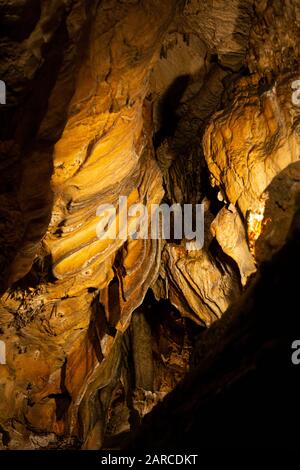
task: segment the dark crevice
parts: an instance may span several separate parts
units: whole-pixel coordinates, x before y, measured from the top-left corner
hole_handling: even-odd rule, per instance
[[[170,137],[173,136],[176,130],[179,119],[179,117],[177,114],[177,110],[179,106],[183,95],[190,81],[190,75],[183,75],[176,78],[160,100],[158,107],[159,120],[160,124],[160,128],[155,134],[153,140],[154,148],[158,148],[166,137]]]
[[[66,415],[69,407],[72,401],[72,399],[69,393],[67,392],[63,392],[65,393],[55,394],[51,394],[46,398],[55,399],[56,405],[56,417],[57,421],[61,421]]]
[[[4,446],[8,446],[11,440],[9,433],[0,425],[0,434],[2,434],[2,442]]]

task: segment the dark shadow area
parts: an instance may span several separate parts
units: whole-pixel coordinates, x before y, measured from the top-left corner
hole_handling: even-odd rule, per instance
[[[24,2],[3,2],[5,4],[0,6],[0,14],[1,34],[4,36],[16,41],[21,41],[27,38],[33,30],[40,17],[41,9],[40,0],[31,0]]]
[[[142,425],[126,448],[134,449],[145,448],[165,451],[169,449],[235,448],[298,448],[298,424],[300,416],[298,402],[300,391],[299,366],[292,361],[293,350],[292,345],[295,340],[299,339],[300,321],[298,305],[298,277],[295,273],[300,263],[300,199],[287,244],[275,255],[271,261],[262,265],[258,277],[238,303],[234,306],[202,336],[196,351],[195,368],[175,390],[144,419]]]
[[[157,301],[154,296],[152,290],[149,290],[146,295],[143,305],[145,306],[145,316],[151,328],[152,334],[156,341],[160,341],[161,335],[161,329],[169,331],[172,336],[172,340],[179,344],[183,344],[184,335],[187,335],[189,339],[192,349],[194,347],[199,337],[207,329],[198,325],[190,319],[182,316],[178,310],[167,300],[163,300]]]
[[[30,271],[40,241],[46,232],[51,218],[53,199],[50,181],[53,170],[53,149],[64,128],[67,117],[69,103],[74,92],[76,72],[83,54],[86,31],[81,32],[82,37],[76,46],[78,50],[74,56],[74,63],[68,65],[73,70],[71,79],[65,83],[65,90],[58,101],[51,129],[44,119],[47,115],[50,97],[64,66],[65,54],[71,44],[67,27],[68,11],[64,6],[56,12],[57,27],[49,41],[45,41],[41,49],[41,64],[30,78],[24,76],[23,71],[12,65],[7,67],[8,58],[5,46],[2,51],[4,72],[1,76],[7,86],[7,104],[0,107],[1,126],[0,131],[0,282],[0,294],[4,292],[10,285]],[[31,33],[40,16],[41,2],[34,0],[21,2],[0,7],[4,27],[1,31],[1,40],[4,45],[23,40]],[[33,267],[32,278],[37,274]],[[10,26],[13,21],[14,31]],[[20,28],[15,26],[20,22]]]
[[[265,222],[262,227],[260,237],[256,240],[255,247],[256,256],[259,262],[269,259],[284,245],[290,229],[295,209],[295,201],[300,190],[300,162],[297,161],[287,166],[285,169],[275,176],[265,191],[267,195],[267,199],[264,212],[264,216]]]
[[[71,397],[68,392],[64,392],[66,393],[55,394],[51,394],[47,397],[50,398],[54,398],[56,403],[56,417],[57,421],[61,421],[67,414],[68,409],[72,401]]]
[[[2,442],[4,446],[7,446],[9,444],[10,440],[11,440],[8,432],[4,430],[2,426],[0,424],[0,435],[2,435]]]
[[[53,274],[52,269],[52,259],[51,255],[48,255],[44,257],[37,257],[35,260],[29,273],[28,273],[22,278],[11,286],[11,291],[18,290],[22,290],[26,291],[30,288],[36,288],[42,284],[54,283],[56,279]]]
[[[189,83],[190,77],[189,75],[183,75],[178,77],[177,77],[171,85],[167,90],[161,99],[159,103],[159,119],[161,127],[155,134],[153,140],[154,146],[155,148],[159,147],[165,138],[174,135],[177,125],[179,118],[176,112],[180,104],[181,99]]]
[[[107,332],[109,327],[106,319],[104,309],[100,302],[99,295],[98,293],[93,300],[91,305],[92,313],[87,333],[88,338],[92,344],[99,363],[103,360],[103,354],[101,348],[100,342],[102,338]]]
[[[58,30],[53,39],[47,46],[44,52],[44,64],[31,82],[23,86],[22,92],[18,96],[17,101],[14,105],[10,105],[10,94],[8,94],[8,106],[1,106],[1,121],[5,122],[5,126],[1,126],[1,138],[3,142],[0,159],[0,171],[3,161],[6,170],[1,172],[0,184],[2,180],[10,181],[9,193],[1,192],[7,206],[1,209],[3,213],[3,230],[1,230],[1,240],[2,275],[0,291],[4,291],[8,286],[8,279],[12,276],[14,280],[14,274],[10,272],[11,264],[17,253],[21,251],[25,243],[34,243],[43,237],[49,223],[52,206],[52,199],[50,185],[50,179],[53,165],[52,160],[53,142],[47,143],[35,140],[40,125],[47,110],[48,100],[62,62],[64,48],[60,46],[66,42],[67,35],[64,23]],[[31,194],[36,182],[27,180],[29,173],[24,178],[24,167],[30,165],[30,158],[37,152],[41,153],[41,177],[43,181],[43,195],[39,195],[38,207],[32,207],[31,215],[22,209],[22,204],[28,204],[27,197],[32,198]],[[20,202],[19,189],[22,188],[24,200]],[[14,157],[9,166],[6,159],[10,160],[11,152]],[[31,161],[33,166],[37,165],[36,158]],[[32,230],[32,225],[35,225],[34,236]],[[40,214],[37,221],[35,213]],[[15,241],[11,247],[11,240]],[[38,192],[42,188],[37,188]]]
[[[109,318],[108,322],[110,327],[115,328],[115,327],[120,319],[120,312],[119,291],[120,293],[119,281],[117,277],[115,277],[111,282],[109,285],[108,290],[108,312]]]

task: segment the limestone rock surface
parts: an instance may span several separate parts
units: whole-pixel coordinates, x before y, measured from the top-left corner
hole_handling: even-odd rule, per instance
[[[101,0],[8,0],[1,3],[0,78],[7,86],[7,105],[0,105],[0,340],[5,344],[6,358],[0,365],[0,443],[4,449],[120,447],[124,435],[134,431],[143,417],[177,385],[188,369],[196,335],[219,320],[250,284],[258,268],[285,245],[294,215],[300,186],[300,111],[296,82],[300,80],[299,37],[299,0]],[[142,202],[149,211],[152,204],[204,204],[204,243],[202,247],[187,239],[134,239],[135,215],[130,218],[125,238],[98,237],[99,206],[110,203],[116,211],[112,220],[121,229],[127,212],[119,205],[119,196],[126,196],[129,209]]]

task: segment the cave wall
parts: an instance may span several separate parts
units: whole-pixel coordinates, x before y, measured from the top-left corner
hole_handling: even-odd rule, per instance
[[[296,360],[292,361],[292,355],[299,357],[299,353],[291,347],[299,330],[299,316],[297,308],[298,282],[293,269],[298,266],[300,253],[300,200],[298,196],[295,214],[288,236],[288,241],[270,261],[262,263],[257,278],[236,304],[225,313],[221,320],[205,331],[194,350],[191,370],[176,388],[144,418],[142,424],[130,439],[123,442],[123,450],[136,452],[140,449],[161,453],[183,452],[187,449],[198,455],[200,460],[216,455],[224,457],[229,452],[231,457],[237,454],[239,460],[258,451],[269,455],[292,454],[299,448],[298,422],[299,372]]]
[[[292,103],[292,83],[299,78],[299,33],[300,11],[296,0],[266,1],[245,0],[191,1],[77,0],[49,2],[22,0],[2,3],[1,78],[7,85],[7,106],[1,105],[1,254],[1,301],[0,338],[6,343],[7,363],[0,366],[1,394],[1,427],[9,436],[9,448],[32,448],[59,442],[91,448],[101,448],[105,435],[112,396],[117,395],[124,372],[124,334],[128,329],[132,314],[142,303],[148,290],[152,289],[157,300],[169,300],[181,314],[202,327],[211,326],[236,301],[261,262],[267,260],[284,244],[294,212],[294,198],[299,190],[299,108]],[[120,195],[128,196],[129,205],[136,203],[205,203],[205,245],[200,249],[185,240],[178,244],[163,240],[99,240],[96,235],[97,207],[104,203],[117,204]],[[156,385],[147,395],[152,405],[147,408],[144,390],[148,380],[144,377],[126,390],[136,394],[140,416],[176,384],[169,371],[168,386]],[[181,361],[181,378],[188,366],[188,358]]]

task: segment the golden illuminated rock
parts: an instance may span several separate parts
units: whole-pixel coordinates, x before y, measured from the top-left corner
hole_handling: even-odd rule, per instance
[[[222,187],[229,202],[237,206],[246,221],[249,239],[255,241],[260,235],[268,196],[265,192],[276,176],[291,164],[299,159],[299,141],[298,124],[300,108],[294,105],[292,99],[292,85],[298,75],[294,73],[278,79],[272,84],[266,84],[262,87],[259,76],[252,76],[248,79],[243,79],[235,85],[233,105],[221,111],[214,116],[206,131],[204,141],[204,149],[213,184]]]
[[[285,242],[293,216],[299,185],[299,106],[292,98],[299,75],[299,7],[296,0],[272,2],[227,0],[170,0],[36,1],[7,1],[3,7],[3,31],[1,38],[0,79],[6,82],[8,105],[1,105],[0,156],[0,291],[0,340],[5,347],[0,367],[0,447],[14,449],[81,447],[85,449],[113,448],[115,435],[129,431],[133,416],[141,420],[182,378],[188,368],[191,347],[186,316],[193,320],[196,331],[217,321],[238,297],[261,262],[271,257]],[[128,233],[124,238],[98,237],[99,205],[110,204],[116,209],[115,224],[122,229],[125,213],[119,204],[120,195],[127,198],[129,209],[142,202],[150,212],[152,204],[204,204],[204,245],[200,247],[192,240],[137,239]],[[127,223],[132,235],[137,217],[135,213]],[[151,290],[160,304],[148,299]]]

